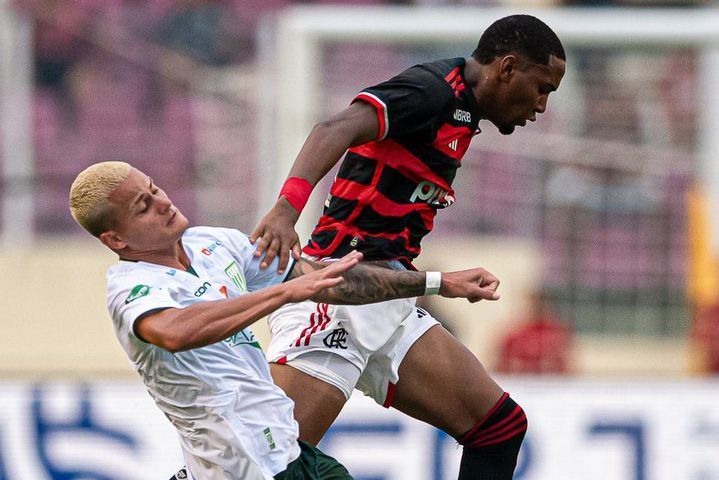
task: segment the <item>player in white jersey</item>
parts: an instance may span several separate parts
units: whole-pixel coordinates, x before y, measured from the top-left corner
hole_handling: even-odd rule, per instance
[[[188,228],[189,222],[160,189],[143,173],[122,162],[105,162],[90,167],[78,175],[70,191],[70,206],[74,219],[120,257],[119,263],[108,270],[107,303],[119,341],[155,401],[177,430],[189,472],[196,479],[328,479],[350,479],[344,466],[312,446],[298,441],[298,426],[293,417],[293,402],[273,383],[266,360],[249,326],[283,304],[312,299],[319,302],[356,304],[421,295],[428,288],[425,272],[399,272],[373,265],[357,264],[362,255],[354,252],[330,264],[299,260],[285,273],[279,275],[274,268],[262,271],[247,236],[236,230],[211,227]],[[443,296],[468,298],[472,301],[497,298],[498,280],[482,268],[443,274],[440,292]]]

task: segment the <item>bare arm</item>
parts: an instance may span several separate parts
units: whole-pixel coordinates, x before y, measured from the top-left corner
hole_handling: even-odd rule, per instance
[[[326,288],[334,287],[343,281],[341,274],[359,262],[361,254],[353,252],[338,261],[287,282],[231,299],[197,303],[185,308],[171,308],[146,315],[135,322],[134,331],[139,338],[172,352],[176,352],[204,346],[220,341],[245,328],[285,304],[307,300]]]
[[[377,139],[379,128],[376,110],[365,102],[357,101],[342,111],[326,120],[319,123],[314,127],[301,149],[288,175],[307,179],[313,186],[336,164],[348,148],[355,146]]]
[[[420,296],[424,294],[426,281],[424,272],[410,271],[396,271],[388,268],[385,262],[364,262],[356,265],[350,270],[343,274],[344,282],[338,285],[319,292],[311,298],[313,301],[326,303],[354,305],[372,303],[400,298],[407,298]],[[300,258],[290,274],[289,278],[295,278],[309,273],[334,262],[313,262]]]
[[[348,148],[376,139],[379,131],[379,124],[375,109],[366,103],[358,101],[331,118],[319,123],[314,127],[301,149],[289,173],[289,177],[297,177],[307,180],[313,187],[337,163]],[[260,238],[255,255],[260,256],[266,253],[260,268],[267,268],[279,253],[280,258],[278,272],[283,272],[289,262],[289,252],[292,251],[294,257],[299,259],[300,251],[299,239],[294,229],[300,214],[282,195],[273,207],[258,224],[250,236],[250,241],[254,244]]]
[[[343,274],[344,281],[337,285],[320,291],[310,299],[314,301],[335,304],[346,304],[351,305],[372,303],[400,298],[423,296],[426,288],[426,273],[417,271],[399,271],[390,269],[386,262],[361,262]],[[473,303],[484,299],[489,300],[499,300],[498,288],[500,282],[494,275],[482,268],[475,268],[456,272],[443,273],[439,295],[449,298],[464,298]],[[288,278],[296,278],[330,265],[335,262],[315,262],[300,258]]]
[[[245,328],[285,304],[310,299],[320,302],[351,305],[371,303],[399,298],[417,297],[424,294],[426,280],[424,272],[391,270],[382,262],[358,263],[363,255],[353,252],[335,262],[316,262],[300,259],[290,273],[286,282],[232,299],[198,303],[182,309],[168,309],[145,316],[135,323],[135,332],[139,338],[173,352],[197,348],[220,341]],[[440,295],[450,298],[462,297],[474,302],[484,299],[497,300],[499,280],[484,269],[477,268],[468,270],[443,274]]]

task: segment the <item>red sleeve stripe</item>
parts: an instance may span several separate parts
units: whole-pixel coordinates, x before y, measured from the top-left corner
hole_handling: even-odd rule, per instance
[[[460,69],[459,67],[455,67],[452,71],[449,72],[445,78],[445,81],[449,83],[453,83],[452,82],[458,74]]]
[[[372,105],[376,109],[379,125],[378,140],[382,140],[387,136],[388,130],[388,115],[385,103],[373,94],[366,92],[360,92],[355,98],[355,100],[362,100]]]

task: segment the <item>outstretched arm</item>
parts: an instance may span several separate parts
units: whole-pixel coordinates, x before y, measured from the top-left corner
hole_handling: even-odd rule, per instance
[[[163,348],[173,353],[203,346],[218,342],[243,329],[285,304],[307,300],[326,288],[335,287],[343,281],[342,274],[358,263],[362,256],[359,252],[352,252],[341,259],[290,281],[231,299],[196,303],[185,308],[169,308],[146,315],[135,322],[134,330],[138,338]]]
[[[170,308],[144,316],[136,321],[134,327],[136,335],[142,339],[172,352],[176,352],[204,346],[220,341],[245,328],[285,304],[303,301],[309,299],[320,302],[342,304],[362,304],[423,295],[426,289],[426,272],[391,270],[385,263],[379,262],[358,263],[362,256],[359,252],[353,252],[336,261],[330,262],[316,262],[300,259],[290,273],[286,282],[235,298],[210,302],[201,302],[182,309]],[[443,273],[439,294],[451,298],[466,298],[472,303],[483,299],[494,300],[499,298],[497,291],[499,280],[484,269],[478,268],[457,272]]]
[[[343,274],[344,282],[318,292],[311,299],[318,302],[340,304],[365,304],[395,299],[421,296],[425,294],[427,287],[427,272],[391,270],[385,262],[363,262],[357,264]],[[499,300],[498,286],[500,282],[494,275],[481,267],[457,272],[442,273],[439,295],[449,298],[464,298],[473,303],[483,299],[490,300]],[[315,262],[300,258],[288,278],[297,278],[330,265],[335,262]]]
[[[331,118],[316,125],[305,142],[287,177],[303,192],[297,194],[283,193],[274,206],[260,221],[250,236],[250,240],[254,245],[259,238],[255,255],[259,257],[264,253],[261,268],[267,268],[278,254],[280,258],[278,269],[280,273],[287,267],[290,253],[297,259],[300,255],[300,245],[298,236],[294,229],[305,201],[312,189],[339,160],[348,148],[376,139],[379,131],[379,125],[375,109],[368,104],[360,101],[352,104],[347,108]]]

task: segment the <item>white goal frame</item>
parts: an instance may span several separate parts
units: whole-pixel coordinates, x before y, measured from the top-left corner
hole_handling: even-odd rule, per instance
[[[274,79],[269,85],[261,81],[263,91],[259,96],[263,101],[261,122],[266,128],[261,128],[261,164],[263,169],[260,204],[261,214],[272,206],[292,163],[307,135],[318,120],[318,114],[323,44],[340,41],[406,44],[419,41],[438,40],[449,42],[476,42],[480,34],[494,20],[510,14],[525,13],[536,15],[552,27],[566,46],[613,46],[630,44],[637,45],[689,46],[702,48],[699,77],[700,120],[699,149],[700,173],[711,204],[711,211],[719,213],[719,7],[686,9],[674,8],[578,8],[518,9],[470,7],[410,7],[312,6],[308,5],[289,8],[278,15],[273,28],[266,28],[260,36],[260,54],[264,79]],[[320,193],[316,191],[297,225],[300,238],[307,238],[321,209]],[[714,219],[711,229],[714,252],[719,252],[719,219]]]

